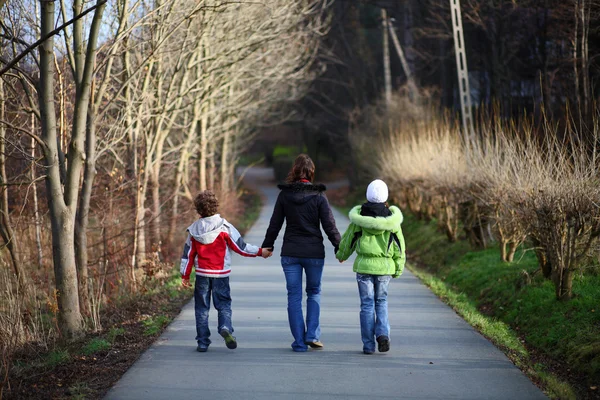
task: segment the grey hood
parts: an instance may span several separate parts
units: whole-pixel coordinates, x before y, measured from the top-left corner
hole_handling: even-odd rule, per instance
[[[213,243],[222,232],[227,232],[226,221],[218,214],[197,220],[187,228],[187,232],[198,242],[204,244],[208,244]]]

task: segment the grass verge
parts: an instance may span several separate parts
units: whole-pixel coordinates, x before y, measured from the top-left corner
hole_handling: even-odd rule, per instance
[[[472,252],[465,241],[450,243],[436,228],[435,224],[416,220],[413,216],[407,215],[403,226],[407,248],[417,262],[410,266],[411,270],[444,301],[468,322],[506,353],[513,362],[544,388],[550,397],[559,399],[598,398],[598,385],[600,374],[600,277],[592,274],[578,276],[574,284],[575,298],[568,302],[559,302],[555,300],[553,284],[538,274],[537,261],[532,251],[521,249],[511,264],[500,261],[499,249],[493,248]]]
[[[409,267],[435,294],[452,307],[459,315],[501,349],[507,356],[551,397],[559,399],[600,399],[600,277],[594,273],[577,276],[574,286],[575,298],[568,302],[556,302],[552,283],[544,279],[538,271],[537,261],[533,251],[521,248],[515,258],[516,262],[509,264],[501,261],[499,249],[493,248],[480,251],[472,251],[468,243],[462,240],[451,244],[443,233],[439,232],[434,221],[428,223],[406,214],[403,226],[409,257],[413,262]],[[328,195],[333,205],[343,214],[347,214],[351,207],[364,201],[362,193],[349,193],[347,189],[340,189]]]

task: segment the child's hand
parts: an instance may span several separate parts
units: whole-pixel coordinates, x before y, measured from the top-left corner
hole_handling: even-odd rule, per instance
[[[187,279],[182,277],[182,281],[181,284],[183,288],[191,288],[192,286],[190,282],[190,280],[188,277]]]
[[[271,257],[273,253],[270,249],[266,248],[262,248],[262,257],[266,259],[267,258]]]

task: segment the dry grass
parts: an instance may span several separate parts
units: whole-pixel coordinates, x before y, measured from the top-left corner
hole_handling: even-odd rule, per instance
[[[596,145],[600,136],[596,123],[592,137],[584,138],[571,120],[561,128],[546,121],[540,126],[534,125],[531,118],[524,118],[519,122],[490,119],[479,131],[476,139],[466,144],[462,141],[460,129],[447,118],[436,115],[429,106],[417,107],[398,96],[389,108],[378,104],[365,111],[352,136],[353,145],[361,160],[377,160],[367,165],[369,176],[378,176],[387,181],[398,202],[420,218],[436,218],[440,228],[452,242],[460,238],[460,227],[474,246],[484,247],[493,239],[500,243],[503,261],[512,262],[517,247],[528,238],[535,245],[544,274],[554,280],[558,299],[569,299],[573,274],[600,254],[597,239],[600,234],[600,169]]]

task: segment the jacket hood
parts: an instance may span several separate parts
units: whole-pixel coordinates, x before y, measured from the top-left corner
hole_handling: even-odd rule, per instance
[[[197,220],[187,228],[187,232],[197,241],[203,244],[209,244],[214,242],[221,232],[226,231],[225,220],[218,214]]]
[[[278,187],[284,194],[288,200],[293,202],[297,204],[303,204],[307,202],[313,198],[319,195],[326,190],[325,185],[321,184],[304,183],[300,182],[296,182],[289,184],[279,184]]]
[[[399,208],[395,206],[390,206],[389,209],[393,215],[386,217],[373,217],[360,215],[361,209],[362,206],[355,206],[349,213],[349,218],[351,222],[363,228],[375,231],[384,231],[397,232],[400,230],[400,226],[403,221],[403,216]]]

